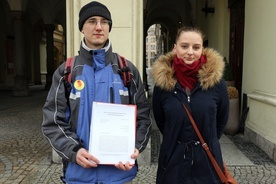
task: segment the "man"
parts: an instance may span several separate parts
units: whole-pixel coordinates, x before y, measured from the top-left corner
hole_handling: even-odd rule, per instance
[[[112,21],[110,12],[106,6],[96,1],[92,1],[81,8],[79,15],[79,30],[83,33],[84,37],[81,43],[79,55],[75,57],[73,68],[71,72],[72,79],[69,81],[71,86],[70,95],[66,95],[67,90],[66,83],[66,78],[64,74],[65,64],[63,64],[55,71],[51,88],[43,108],[43,116],[42,130],[44,135],[48,140],[55,151],[62,157],[63,165],[64,177],[62,178],[65,183],[99,183],[106,184],[110,183],[119,184],[130,183],[137,173],[137,164],[132,165],[128,162],[124,163],[120,162],[114,165],[101,165],[99,160],[88,152],[89,147],[90,125],[92,110],[92,103],[95,101],[99,102],[123,104],[135,104],[137,107],[137,121],[134,153],[129,156],[133,159],[137,159],[138,155],[144,150],[149,139],[151,127],[151,121],[149,117],[150,108],[145,94],[143,85],[138,70],[131,62],[127,61],[128,62],[132,80],[130,87],[125,87],[118,68],[118,55],[112,52],[112,47],[109,38],[109,33],[112,27]]]

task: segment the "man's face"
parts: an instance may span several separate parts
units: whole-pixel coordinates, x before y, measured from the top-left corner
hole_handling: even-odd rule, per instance
[[[99,16],[92,16],[85,21],[83,25],[82,32],[84,34],[85,42],[88,47],[92,49],[98,49],[103,48],[109,36],[109,34],[110,22],[104,18]]]

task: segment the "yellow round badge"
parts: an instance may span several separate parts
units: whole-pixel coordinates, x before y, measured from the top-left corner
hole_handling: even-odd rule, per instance
[[[83,89],[85,85],[83,81],[81,80],[76,80],[74,83],[74,87],[78,90],[82,90]]]

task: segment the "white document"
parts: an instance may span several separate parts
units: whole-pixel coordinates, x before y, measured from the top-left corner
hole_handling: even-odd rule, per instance
[[[100,164],[116,164],[122,161],[122,163],[126,163],[128,160],[132,165],[136,161],[130,157],[134,152],[135,146],[136,124],[136,105],[128,105],[116,104],[97,102],[93,102],[92,114],[90,132],[89,153],[96,157],[100,162]]]

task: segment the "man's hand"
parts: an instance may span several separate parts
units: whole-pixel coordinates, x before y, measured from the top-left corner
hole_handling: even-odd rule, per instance
[[[115,164],[115,167],[119,169],[124,170],[124,171],[132,169],[132,167],[135,165],[128,163],[130,162],[126,162],[124,165],[122,162],[117,163],[119,164]],[[139,155],[139,151],[135,148],[134,152],[131,156],[132,159],[137,159]]]
[[[76,156],[76,160],[77,164],[83,167],[84,168],[98,167],[97,166],[98,163],[99,165],[99,160],[90,154],[89,153],[88,151],[83,148],[79,149]]]

